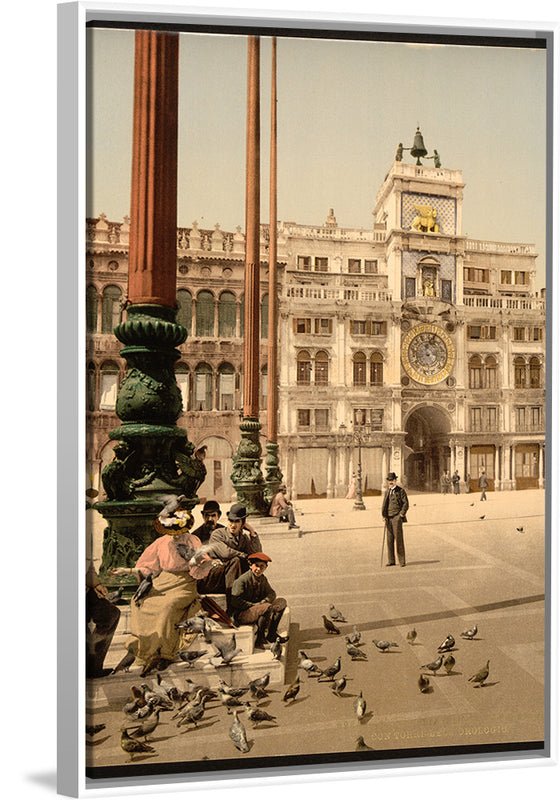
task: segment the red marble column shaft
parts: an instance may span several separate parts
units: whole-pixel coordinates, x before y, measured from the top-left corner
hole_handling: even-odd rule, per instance
[[[276,82],[277,40],[274,36],[272,40],[271,117],[270,176],[270,223],[269,246],[269,297],[268,320],[268,369],[267,386],[268,390],[267,429],[267,440],[272,443],[277,441],[278,383],[278,365],[277,352],[278,348],[277,313],[278,304],[277,293],[277,89]]]
[[[179,38],[177,34],[161,33],[147,30],[135,32],[135,55],[131,211],[128,301],[133,304],[146,303],[175,307],[176,301],[177,171],[178,105],[178,70]]]
[[[258,418],[259,410],[259,363],[260,317],[260,80],[259,72],[260,44],[259,37],[249,36],[247,56],[247,124],[246,147],[246,246],[245,269],[245,321],[243,417],[248,418]]]

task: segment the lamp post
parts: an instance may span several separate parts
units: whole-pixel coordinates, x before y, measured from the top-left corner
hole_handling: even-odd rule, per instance
[[[366,508],[363,500],[362,487],[362,464],[361,453],[362,443],[367,434],[365,423],[358,424],[354,423],[353,434],[357,442],[358,448],[358,460],[356,474],[356,496],[353,510],[366,510]]]

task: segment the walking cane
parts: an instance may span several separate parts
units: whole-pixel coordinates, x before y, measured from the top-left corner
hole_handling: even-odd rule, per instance
[[[387,527],[387,520],[385,520],[385,522],[383,530],[383,537],[381,555],[381,561],[380,565],[382,568],[383,564],[383,554],[385,542],[385,538]]]

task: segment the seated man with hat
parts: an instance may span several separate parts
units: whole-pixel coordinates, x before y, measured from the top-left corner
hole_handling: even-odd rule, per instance
[[[257,629],[255,647],[259,649],[264,648],[266,642],[273,643],[276,639],[279,622],[287,605],[286,599],[277,597],[264,573],[272,559],[261,551],[249,555],[250,571],[243,574],[234,582],[232,589],[231,602],[235,623],[240,624],[256,624]]]
[[[285,484],[281,484],[278,492],[273,499],[270,506],[269,515],[273,517],[277,517],[280,522],[288,521],[290,529],[299,528],[295,521],[294,511],[292,505],[285,497],[287,489]]]
[[[207,500],[202,510],[203,523],[192,533],[199,538],[202,544],[195,557],[202,552],[207,553],[212,560],[213,566],[207,576],[197,581],[197,590],[200,595],[209,594],[225,594],[228,598],[234,581],[242,573],[239,557],[224,558],[227,554],[224,547],[211,545],[210,541],[213,533],[219,531],[223,534],[227,534],[226,528],[218,522],[222,513],[219,504],[214,500]]]
[[[229,607],[231,588],[235,580],[243,573],[249,570],[248,556],[255,552],[259,552],[263,548],[258,535],[246,520],[247,514],[246,508],[239,503],[234,503],[227,513],[227,528],[220,525],[215,526],[206,545],[202,548],[212,560],[218,560],[222,565],[215,566],[206,579],[198,585],[199,593],[206,593],[225,592]]]

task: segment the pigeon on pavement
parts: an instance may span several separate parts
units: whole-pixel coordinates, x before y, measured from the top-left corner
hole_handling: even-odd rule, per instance
[[[299,692],[300,688],[300,681],[298,676],[294,682],[290,685],[284,694],[282,699],[285,703],[289,700],[294,700]]]
[[[469,639],[473,639],[476,635],[478,631],[478,630],[476,623],[473,627],[461,633],[461,637]]]
[[[113,670],[111,674],[115,674],[122,670],[129,672],[130,668],[135,660],[135,656],[134,652],[130,649],[128,649],[125,655]]]
[[[340,697],[346,686],[347,682],[346,676],[343,675],[335,681],[332,685],[332,690],[334,694]]]
[[[344,616],[332,603],[329,608],[329,614],[332,621],[343,623],[347,621]]]
[[[120,747],[123,751],[129,753],[132,761],[134,753],[151,753],[155,752],[155,748],[137,739],[130,737],[126,730],[121,731]]]
[[[345,639],[355,646],[357,646],[361,643],[361,634],[358,630],[356,625],[354,625],[352,630],[352,634],[347,635]]]
[[[182,661],[186,663],[188,667],[194,666],[194,662],[200,658],[209,651],[192,650],[194,651],[186,650],[177,652],[179,653],[177,654]]]
[[[450,653],[449,653],[443,662],[443,666],[447,673],[447,675],[451,673],[456,662],[454,656]]]
[[[249,747],[247,739],[246,731],[243,725],[237,717],[237,711],[233,710],[233,721],[231,726],[229,735],[236,748],[243,753],[249,752]]]
[[[359,720],[363,719],[366,709],[366,701],[363,697],[362,690],[359,694],[355,700],[353,705],[356,716]]]
[[[451,650],[455,645],[455,641],[454,637],[449,633],[439,646],[438,648],[438,652],[443,652]]]
[[[107,600],[108,600],[113,603],[116,603],[121,597],[123,593],[124,587],[121,585],[118,589],[112,592],[107,595]]]
[[[322,674],[322,670],[311,660],[303,650],[299,650],[300,660],[298,664],[298,668],[304,669],[310,677],[316,677]]]
[[[154,732],[159,723],[159,719],[160,709],[156,709],[151,715],[143,720],[131,730],[130,735],[134,737],[144,736],[144,741],[147,741],[147,736]]]
[[[340,634],[340,631],[333,622],[324,615],[322,615],[323,624],[328,634]]]
[[[392,647],[398,647],[398,644],[396,643],[383,640],[380,641],[376,640],[372,640],[372,641],[379,651],[383,652],[387,652]]]
[[[483,686],[488,677],[489,673],[489,659],[485,666],[480,670],[469,678],[468,679],[470,682],[477,683],[481,686]]]
[[[221,691],[234,697],[239,697],[246,693],[249,689],[249,686],[245,687],[234,687],[227,684],[222,680],[220,678],[219,683],[220,687],[220,691]]]
[[[367,660],[367,655],[361,650],[347,641],[346,646],[346,650],[349,656],[350,655],[352,660],[362,659],[363,660]]]
[[[426,669],[430,671],[434,674],[441,668],[443,662],[444,656],[442,653],[436,660],[425,665],[421,665],[421,669]]]
[[[341,667],[341,659],[339,656],[334,663],[329,667],[326,668],[321,676],[319,676],[318,680],[321,681],[324,679],[333,680],[335,675],[340,671]]]
[[[430,686],[430,682],[428,677],[420,673],[418,680],[418,685],[420,692],[425,693],[427,692]]]
[[[276,717],[270,714],[266,711],[262,709],[253,707],[247,702],[243,705],[245,705],[247,717],[253,723],[254,727],[265,721],[276,721]]]
[[[408,642],[408,643],[412,645],[415,641],[417,637],[417,632],[415,628],[414,628],[409,631],[408,632],[406,638]]]

